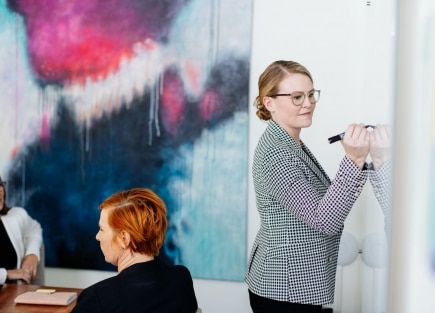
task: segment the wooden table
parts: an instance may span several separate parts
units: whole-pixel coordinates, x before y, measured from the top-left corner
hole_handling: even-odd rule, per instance
[[[59,313],[63,313],[70,312],[75,305],[76,304],[76,300],[67,306],[45,305],[17,304],[14,303],[14,299],[19,295],[25,292],[30,291],[35,291],[40,288],[53,289],[57,291],[77,292],[78,295],[83,289],[71,288],[53,287],[49,286],[29,285],[8,284],[4,284],[0,291],[0,312],[9,313],[50,313],[54,312]]]

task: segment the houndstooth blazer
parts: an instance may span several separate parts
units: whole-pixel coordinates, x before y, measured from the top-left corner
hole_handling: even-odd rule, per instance
[[[361,171],[347,156],[342,160],[335,178],[332,182],[313,155],[303,143],[299,146],[291,136],[272,119],[256,146],[252,168],[257,207],[261,220],[260,228],[255,239],[247,267],[245,279],[250,291],[260,296],[275,300],[318,305],[333,303],[338,252],[344,222],[367,179],[367,171]]]

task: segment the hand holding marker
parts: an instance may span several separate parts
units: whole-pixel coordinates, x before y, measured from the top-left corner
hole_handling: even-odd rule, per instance
[[[331,137],[329,138],[328,139],[329,143],[331,144],[338,141],[342,140],[345,134],[345,132],[343,132],[339,134]],[[376,127],[371,125],[366,125],[365,128],[370,128],[374,129]]]

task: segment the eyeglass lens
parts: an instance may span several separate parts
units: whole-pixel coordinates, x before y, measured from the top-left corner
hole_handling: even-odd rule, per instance
[[[293,92],[291,97],[294,104],[295,105],[300,105],[304,102],[305,98],[305,93],[303,92]],[[320,95],[318,90],[315,90],[308,93],[308,99],[311,104],[316,104],[319,99],[319,95]]]

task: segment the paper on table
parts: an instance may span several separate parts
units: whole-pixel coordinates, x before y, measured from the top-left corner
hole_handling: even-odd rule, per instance
[[[32,292],[25,292],[15,298],[15,303],[24,304],[30,304],[53,305],[61,305],[65,306],[70,304],[72,302],[77,298],[77,292],[56,292],[52,293]]]

